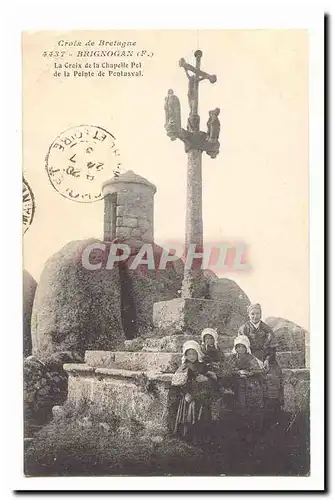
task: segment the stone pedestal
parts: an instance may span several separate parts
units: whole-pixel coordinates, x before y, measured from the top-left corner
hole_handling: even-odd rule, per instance
[[[168,393],[172,375],[159,373],[120,369],[106,366],[98,367],[92,367],[87,364],[69,364],[63,366],[68,374],[68,404],[81,407],[84,402],[94,406],[94,415],[100,415],[101,421],[105,419],[106,408],[109,408],[112,413],[119,417],[126,419],[133,419],[145,426],[163,434],[168,433]]]
[[[171,333],[183,332],[189,334],[200,334],[203,329],[207,327],[217,328],[221,334],[230,334],[235,336],[237,332],[225,332],[229,315],[229,311],[223,308],[221,302],[209,299],[187,298],[178,298],[167,301],[155,302],[153,310],[153,323],[156,328],[164,330]]]

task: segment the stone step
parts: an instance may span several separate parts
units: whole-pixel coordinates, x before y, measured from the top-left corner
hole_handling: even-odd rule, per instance
[[[151,371],[131,370],[116,368],[93,367],[85,363],[68,363],[63,365],[64,370],[68,373],[78,376],[80,375],[85,376],[91,376],[95,374],[103,374],[116,377],[117,378],[133,378],[143,374],[150,378],[165,382],[171,382],[173,373],[163,373]],[[310,377],[309,369],[305,368],[283,368],[282,371],[284,383],[288,383],[294,386],[297,382],[304,381],[309,381]]]
[[[170,352],[181,352],[183,344],[187,341],[191,340],[195,340],[201,344],[201,336],[183,335],[174,335],[172,336],[167,336],[159,338],[151,338],[143,339],[142,348],[143,351],[148,351],[155,352],[153,351]],[[230,351],[233,347],[234,338],[227,336],[219,336],[219,348],[224,352]]]
[[[156,352],[145,352],[141,351],[135,352],[120,351],[116,352],[106,351],[86,351],[85,356],[85,363],[92,367],[98,367],[117,368],[132,371],[149,371],[165,373],[174,373],[181,361],[181,355],[178,353]]]
[[[181,352],[184,343],[189,340],[195,340],[200,343],[201,339],[200,335],[185,335],[179,334],[177,335],[172,335],[159,337],[137,338],[133,340],[125,341],[125,350],[132,351],[141,351],[139,350],[154,352]],[[304,334],[300,332],[292,337],[288,332],[281,331],[275,334],[275,342],[277,346],[277,350],[281,352],[286,351],[305,351],[305,343]],[[219,348],[224,352],[229,352],[233,347],[234,340],[235,336],[223,335],[219,335],[219,341],[218,339]]]
[[[85,358],[86,364],[92,367],[102,367],[115,368],[138,371],[151,371],[165,373],[174,373],[181,363],[181,353],[158,352],[140,351],[136,352],[118,351],[114,352],[108,351],[86,351]],[[302,351],[277,352],[277,360],[282,368],[304,368],[305,357]],[[224,354],[228,357],[231,353]]]

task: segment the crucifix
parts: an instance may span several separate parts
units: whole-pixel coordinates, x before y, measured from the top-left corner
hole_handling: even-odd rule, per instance
[[[185,145],[185,150],[188,156],[187,177],[186,228],[185,233],[185,247],[187,252],[191,243],[197,252],[201,252],[203,248],[202,196],[202,154],[204,150],[211,158],[215,158],[219,152],[219,140],[220,124],[218,116],[220,112],[219,108],[209,111],[209,118],[207,124],[207,132],[200,131],[200,118],[198,114],[199,84],[202,80],[207,80],[211,83],[215,83],[217,79],[216,75],[211,75],[201,70],[200,65],[203,53],[198,49],[194,54],[196,61],[196,66],[189,65],[182,57],[179,62],[180,67],[184,68],[188,81],[188,101],[190,109],[188,120],[187,129],[181,128],[181,113],[179,100],[171,88],[165,100],[165,110],[166,116],[165,129],[171,140],[181,139]],[[185,268],[182,289],[182,298],[205,298],[205,289],[200,270]]]

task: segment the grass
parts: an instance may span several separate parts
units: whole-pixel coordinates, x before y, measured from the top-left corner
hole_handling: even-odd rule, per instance
[[[86,417],[82,417],[84,408],[77,409],[65,406],[65,411],[36,434],[33,440],[27,443],[25,454],[25,475],[30,476],[108,476],[119,475],[152,476],[173,475],[177,476],[192,475],[251,475],[304,476],[309,474],[309,439],[308,416],[304,414],[298,417],[290,430],[286,433],[287,421],[283,419],[280,425],[275,427],[259,440],[254,448],[250,449],[241,442],[233,427],[233,421],[217,424],[212,439],[206,442],[188,443],[171,437],[148,431],[140,424],[133,420],[121,420],[106,409],[107,419],[103,422],[99,421],[92,408],[85,407]]]

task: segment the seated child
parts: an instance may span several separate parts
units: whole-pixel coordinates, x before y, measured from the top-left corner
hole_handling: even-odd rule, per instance
[[[212,396],[214,392],[214,382],[217,376],[210,370],[208,365],[203,360],[203,354],[199,344],[195,341],[190,340],[184,343],[182,351],[182,363],[173,376],[171,385],[178,386],[180,393],[180,398],[173,433],[188,439],[201,438],[207,429],[211,421],[211,413],[210,408]]]
[[[232,380],[233,387],[235,394],[235,405],[236,419],[238,426],[241,439],[249,443],[253,442],[259,435],[262,427],[264,403],[264,396],[263,377],[264,373],[263,364],[251,354],[249,339],[244,335],[235,338],[232,353],[228,361],[228,373]]]

